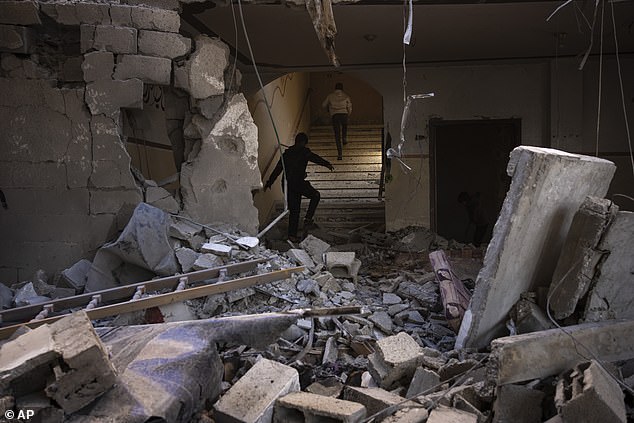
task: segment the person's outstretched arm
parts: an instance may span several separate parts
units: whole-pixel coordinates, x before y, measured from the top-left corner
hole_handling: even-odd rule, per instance
[[[276,166],[271,174],[264,187],[264,191],[270,188],[282,171],[283,168],[282,163],[282,158],[280,158],[277,163]]]
[[[329,169],[332,171],[334,167],[331,163],[320,156],[314,153],[310,152],[308,157],[308,161],[320,165]]]

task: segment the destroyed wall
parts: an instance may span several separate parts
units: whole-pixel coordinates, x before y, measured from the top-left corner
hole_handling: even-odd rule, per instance
[[[310,128],[311,105],[307,98],[310,88],[310,73],[289,73],[267,84],[264,88],[264,92],[268,100],[279,137],[281,143],[288,146],[293,145],[296,132],[309,132]],[[261,89],[249,98],[249,107],[255,123],[258,128],[258,147],[259,167],[263,180],[266,180],[276,165],[279,159],[277,138],[263,98]],[[260,224],[266,224],[275,214],[275,207],[279,204],[283,204],[284,200],[281,185],[282,178],[280,176],[270,191],[257,193],[254,197],[254,203],[258,210]]]
[[[383,123],[383,104],[382,95],[371,85],[362,79],[347,73],[333,72],[313,72],[310,74],[311,98],[311,123],[319,125],[331,125],[331,120],[330,115],[326,109],[321,106],[325,99],[334,89],[335,84],[339,82],[343,83],[345,92],[350,95],[353,105],[353,111],[348,120],[348,124],[375,124],[379,125]]]
[[[261,185],[257,164],[257,131],[242,95],[225,95],[224,72],[228,63],[228,47],[216,40],[201,36],[194,41],[179,35],[180,19],[178,11],[119,3],[0,1],[1,65],[0,133],[4,134],[0,148],[0,186],[4,206],[0,211],[0,231],[5,242],[1,249],[0,276],[2,282],[9,283],[27,279],[36,269],[44,269],[51,274],[68,267],[81,258],[91,257],[99,246],[110,239],[126,224],[133,208],[145,198],[130,170],[130,157],[125,148],[126,135],[124,131],[127,112],[149,106],[144,100],[153,92],[170,93],[178,92],[186,107],[175,107],[168,101],[164,112],[166,129],[182,128],[182,136],[169,139],[174,151],[180,153],[184,163],[181,179],[184,213],[205,223],[227,220],[253,233],[257,228],[257,216],[250,192]],[[166,205],[168,211],[177,212],[182,205],[166,192],[148,182],[140,185],[146,190],[165,192],[164,197],[153,195],[158,207]],[[159,123],[150,116],[148,126]]]

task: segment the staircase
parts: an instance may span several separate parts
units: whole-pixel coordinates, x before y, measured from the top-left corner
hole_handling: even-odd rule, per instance
[[[314,219],[323,230],[344,233],[357,228],[364,227],[370,230],[384,231],[385,214],[383,198],[379,198],[379,184],[381,175],[382,157],[381,145],[382,127],[367,125],[348,125],[347,143],[343,148],[343,160],[337,160],[337,152],[332,126],[319,126],[311,128],[308,147],[314,152],[332,163],[335,168],[332,172],[324,167],[310,163],[307,169],[307,179],[321,194],[321,200]],[[303,217],[309,200],[304,199],[302,203],[302,215]]]

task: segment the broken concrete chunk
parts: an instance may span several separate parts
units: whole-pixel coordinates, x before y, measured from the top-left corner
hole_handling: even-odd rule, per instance
[[[180,27],[180,15],[175,11],[156,8],[142,7],[131,7],[131,18],[132,24],[135,28],[177,33]]]
[[[355,258],[355,252],[328,252],[324,254],[324,263],[329,271],[336,277],[341,278],[349,278],[356,279],[361,263],[361,262]]]
[[[189,242],[195,235],[202,231],[202,227],[188,222],[180,219],[175,219],[170,225],[169,232],[169,236],[175,238],[187,241]]]
[[[77,293],[83,291],[87,279],[87,275],[92,265],[90,261],[86,259],[82,259],[69,268],[62,271],[62,277],[60,281],[63,285],[76,290]]]
[[[112,79],[112,75],[114,71],[114,55],[112,52],[98,51],[91,52],[84,55],[84,59],[82,63],[83,77],[86,82],[91,82],[103,79]]]
[[[286,394],[300,390],[298,371],[286,365],[262,358],[241,378],[230,389],[214,406],[214,418],[217,423],[233,423],[237,422],[248,423],[272,423],[275,401]]]
[[[330,244],[327,243],[316,237],[312,235],[309,235],[300,243],[300,247],[308,253],[313,259],[317,263],[323,263],[323,254],[330,248]]]
[[[140,30],[138,36],[138,47],[139,53],[150,56],[162,57],[172,59],[183,56],[189,53],[191,49],[191,39],[182,36],[176,33],[168,33],[156,31]]]
[[[12,308],[13,296],[14,298],[13,290],[4,284],[5,283],[0,282],[0,310]]]
[[[387,334],[391,334],[393,330],[393,322],[390,316],[387,312],[383,311],[377,311],[367,318],[373,323],[380,329]]]
[[[201,250],[202,252],[215,254],[215,255],[228,257],[231,255],[232,247],[227,245],[211,242],[209,242],[202,245]]]
[[[424,408],[419,406],[416,408],[405,408],[397,410],[394,414],[382,420],[382,423],[417,423],[426,422],[428,418],[428,411]]]
[[[171,77],[171,59],[157,57],[125,54],[127,55],[120,55],[115,70],[113,77],[119,80],[124,80],[136,78],[139,79],[145,83],[159,85],[170,85]]]
[[[97,336],[87,315],[83,311],[72,314],[50,325],[44,325],[26,333],[0,347],[0,389],[22,392],[21,395],[37,392],[43,389],[68,415],[86,406],[112,387],[116,379],[115,371],[109,360],[106,350]]]
[[[361,422],[366,415],[366,410],[364,406],[358,403],[314,394],[306,392],[293,392],[278,399],[276,403],[274,417],[273,421],[277,423],[287,423],[293,421],[313,421],[320,421],[353,423]]]
[[[118,27],[105,25],[99,25],[95,27],[94,38],[92,47],[97,50],[104,50],[119,54],[137,54],[137,30],[133,28]]]
[[[538,423],[542,422],[542,401],[544,397],[544,393],[526,386],[518,385],[505,385],[498,388],[496,398],[493,409],[494,414],[493,423],[515,422],[520,423]]]
[[[154,186],[148,186],[145,191],[145,202],[163,210],[169,213],[177,213],[179,209],[178,203],[171,194],[170,192],[163,188]]]
[[[546,315],[533,300],[522,298],[518,302],[509,313],[514,322],[517,334],[536,332],[554,328],[555,326],[548,318]]]
[[[564,422],[572,422],[587,423],[603,421],[607,422],[626,423],[626,412],[623,394],[621,388],[613,377],[597,362],[593,360],[589,363],[585,363],[577,367],[572,371],[565,374],[558,382],[555,401],[558,411]]]
[[[290,249],[285,253],[289,258],[295,261],[298,265],[302,265],[308,269],[313,269],[315,266],[315,262],[311,258],[307,252],[301,249]]]
[[[407,398],[412,398],[418,395],[432,393],[438,390],[440,382],[440,376],[434,371],[420,367],[417,368],[411,381],[407,393]]]
[[[4,25],[0,24],[0,51],[4,52],[25,54],[32,53],[35,48],[36,42],[36,33],[32,28],[12,25]]]
[[[456,349],[468,347],[485,348],[492,339],[505,333],[505,322],[508,312],[524,292],[534,291],[545,281],[551,281],[562,248],[573,218],[579,207],[588,195],[602,197],[607,193],[616,165],[606,160],[538,147],[521,146],[513,149],[506,173],[512,176],[512,181],[497,222],[484,261],[484,265],[477,278],[475,292],[463,320],[456,342]],[[520,269],[533,269],[526,272]]]
[[[143,82],[138,79],[130,79],[125,81],[111,80],[101,80],[90,83],[86,86],[85,99],[91,114],[96,115],[103,114],[112,115],[120,111],[121,108],[137,108],[141,109],[143,106]]]
[[[442,406],[439,407],[431,411],[427,423],[477,423],[477,416],[473,414],[463,411]]]
[[[405,401],[405,398],[393,393],[380,388],[366,388],[346,386],[344,393],[344,400],[353,401],[364,405],[369,415],[373,415],[382,411],[386,412],[380,416],[390,415],[388,408],[398,405],[416,407],[418,404],[413,401]]]
[[[227,46],[219,40],[210,38],[204,35],[198,35],[195,39],[195,50],[191,55],[190,59],[185,62],[183,66],[174,68],[175,81],[174,82],[175,87],[181,88],[190,93],[193,98],[198,99],[204,99],[208,97],[219,95],[224,93],[224,71],[228,63],[229,51]]]
[[[37,3],[33,1],[4,1],[0,3],[0,23],[26,26],[31,25],[38,25],[42,23],[39,16],[39,8]]]
[[[343,383],[335,378],[329,378],[319,382],[315,382],[310,385],[306,388],[306,391],[315,394],[335,398],[339,398],[344,387]]]
[[[14,300],[16,307],[24,306],[30,304],[29,300],[37,297],[40,295],[36,291],[33,282],[29,282],[17,290],[16,289]]]
[[[224,264],[222,258],[216,255],[209,253],[204,254],[200,254],[193,264],[193,270],[201,270],[218,267]]]
[[[231,304],[249,297],[255,294],[255,290],[250,287],[229,291],[226,295],[227,301]]]
[[[614,218],[619,208],[610,200],[588,196],[581,205],[573,219],[549,289],[550,305],[553,315],[557,319],[562,319],[571,315],[575,310],[578,302],[587,292],[595,272],[595,268],[603,254],[599,247],[599,243],[606,229]]]
[[[368,356],[370,366],[369,370],[375,380],[384,388],[389,388],[396,382],[402,379],[411,378],[420,362],[422,358],[422,353],[421,348],[415,340],[404,331],[399,334],[381,339],[377,341],[376,352]]]
[[[199,257],[200,253],[185,247],[175,249],[175,253],[178,261],[181,267],[182,272],[186,273],[190,272],[194,269],[194,265],[196,261]]]
[[[393,305],[400,304],[402,301],[401,297],[395,294],[391,293],[383,293],[383,304],[388,305]]]
[[[222,105],[224,98],[221,94],[216,96],[212,96],[201,100],[198,100],[196,104],[201,113],[205,118],[213,120]]]

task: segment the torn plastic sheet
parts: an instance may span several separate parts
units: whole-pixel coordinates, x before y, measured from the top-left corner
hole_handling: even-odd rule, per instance
[[[404,133],[406,124],[408,120],[409,112],[410,107],[413,100],[433,97],[436,95],[433,93],[426,93],[422,94],[407,95],[401,122],[400,141],[396,148],[388,148],[386,152],[387,158],[392,159],[396,159],[407,172],[413,170],[406,163],[401,160],[402,154],[402,149],[405,142],[405,137]]]

